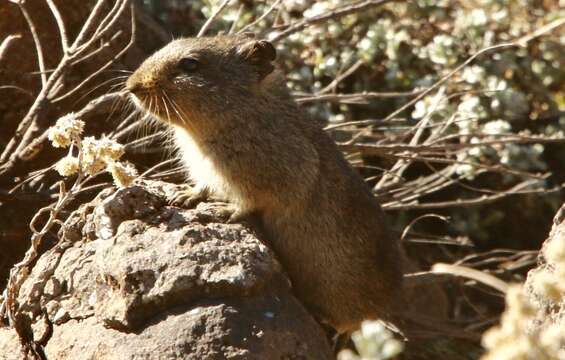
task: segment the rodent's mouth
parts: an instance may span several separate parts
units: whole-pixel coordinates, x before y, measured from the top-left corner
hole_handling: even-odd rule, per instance
[[[179,113],[178,107],[174,105],[171,99],[164,93],[160,94],[155,92],[147,91],[133,93],[130,90],[129,94],[132,101],[136,107],[146,112],[156,116],[158,119],[168,123],[176,122],[176,118],[175,114]]]

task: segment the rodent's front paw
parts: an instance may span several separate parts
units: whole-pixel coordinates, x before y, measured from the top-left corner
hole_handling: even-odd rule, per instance
[[[220,217],[226,219],[226,223],[230,224],[243,222],[248,220],[248,217],[252,214],[248,211],[246,211],[232,204],[227,203],[220,207],[217,211]]]
[[[204,189],[191,188],[189,189],[178,190],[169,200],[169,204],[185,208],[191,208],[195,207],[199,203],[205,201],[209,196],[208,192]]]

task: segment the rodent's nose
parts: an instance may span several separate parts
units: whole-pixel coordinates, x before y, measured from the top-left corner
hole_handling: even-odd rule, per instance
[[[143,88],[143,87],[142,83],[135,81],[130,81],[128,80],[126,84],[126,89],[130,92],[135,94],[136,93],[140,92]]]

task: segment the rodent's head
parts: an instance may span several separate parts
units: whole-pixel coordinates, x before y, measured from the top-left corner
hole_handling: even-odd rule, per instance
[[[192,127],[190,123],[203,121],[227,111],[232,111],[248,99],[256,96],[274,83],[271,78],[275,77],[273,61],[276,57],[276,52],[272,44],[264,40],[257,40],[247,35],[235,35],[204,38],[185,38],[173,41],[144,61],[140,66],[127,80],[126,88],[131,94],[136,105],[151,113],[161,120],[186,127]]]

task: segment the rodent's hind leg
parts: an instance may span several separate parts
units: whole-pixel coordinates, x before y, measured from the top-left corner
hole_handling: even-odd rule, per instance
[[[179,190],[169,199],[169,204],[185,208],[191,208],[195,207],[198,203],[202,202],[209,198],[210,194],[206,187],[192,187],[191,188]]]

